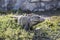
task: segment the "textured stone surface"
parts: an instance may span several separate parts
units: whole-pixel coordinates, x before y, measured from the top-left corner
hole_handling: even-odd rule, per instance
[[[36,11],[43,11],[53,9],[60,8],[60,0],[0,0],[0,10],[4,11],[9,10],[14,10],[12,9],[17,10],[20,8],[22,8],[20,9],[27,11],[25,10]]]

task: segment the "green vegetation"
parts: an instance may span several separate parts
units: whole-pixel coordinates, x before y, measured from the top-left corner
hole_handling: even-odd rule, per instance
[[[30,40],[28,39],[32,40],[33,36],[33,33],[26,32],[21,26],[16,23],[15,19],[11,18],[12,15],[8,15],[4,16],[0,16],[0,40]]]
[[[51,19],[45,20],[45,21],[34,26],[33,28],[38,30],[39,28],[40,32],[39,30],[36,35],[40,36],[39,35],[41,36],[39,37],[43,37],[47,40],[46,38],[50,39],[51,40],[60,40],[60,16],[56,17],[58,16],[54,16],[54,17],[49,18]],[[43,40],[43,39],[42,38],[42,40]]]
[[[36,40],[40,38],[43,40],[44,37],[44,40],[50,39],[50,40],[60,40],[60,16],[55,16],[50,18],[50,19],[45,20],[45,21],[34,26],[33,26],[33,30],[30,30],[30,32],[27,31],[27,32],[20,25],[18,25],[14,18],[11,18],[11,16],[13,16],[13,15],[5,15],[5,16],[0,16],[0,40]],[[35,30],[37,30],[35,31]],[[38,30],[39,30],[39,31]],[[36,32],[37,31],[37,32]],[[36,37],[36,38],[35,38]]]

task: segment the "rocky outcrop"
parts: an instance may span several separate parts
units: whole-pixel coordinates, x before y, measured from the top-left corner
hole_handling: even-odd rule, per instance
[[[25,11],[29,10],[32,11],[42,11],[54,9],[55,11],[56,8],[60,8],[60,1],[58,0],[0,0],[0,9],[1,11],[12,10],[18,10],[20,8]]]

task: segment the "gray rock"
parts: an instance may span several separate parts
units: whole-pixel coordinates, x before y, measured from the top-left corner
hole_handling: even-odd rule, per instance
[[[0,9],[1,11],[14,10],[18,10],[20,8],[25,11],[27,10],[34,11],[42,11],[54,9],[60,8],[60,0],[0,0]]]

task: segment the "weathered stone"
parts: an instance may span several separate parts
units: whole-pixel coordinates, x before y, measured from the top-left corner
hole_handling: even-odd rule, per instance
[[[32,11],[42,11],[54,9],[60,8],[60,0],[0,0],[0,9],[1,11],[12,10],[18,10],[20,8],[25,11],[29,10]]]

